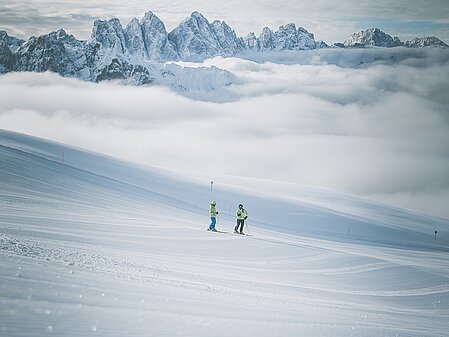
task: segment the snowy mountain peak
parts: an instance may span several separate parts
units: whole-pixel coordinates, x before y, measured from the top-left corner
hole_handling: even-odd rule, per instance
[[[12,70],[14,65],[14,54],[16,51],[25,41],[14,37],[9,36],[6,31],[0,29],[0,74],[8,72]]]
[[[217,36],[213,28],[206,18],[201,14],[197,12],[193,12],[190,16],[184,20],[172,31],[168,34],[168,38],[172,45],[176,48],[181,59],[186,60],[200,60],[221,54],[221,46]]]
[[[427,37],[419,38],[417,37],[405,42],[404,44],[406,47],[419,48],[430,46],[449,47],[448,45],[436,37]]]
[[[137,18],[133,18],[130,22],[126,27],[125,32],[126,41],[126,45],[128,52],[138,58],[143,59],[148,59],[148,54],[146,48],[142,30],[141,24]]]
[[[301,50],[316,49],[316,44],[313,34],[309,33],[308,31],[301,27],[296,28],[296,25],[293,23],[292,23],[279,27],[279,30],[275,34],[276,44],[274,49],[279,50]]]
[[[243,38],[244,45],[246,49],[251,50],[258,50],[258,40],[254,32],[252,32]]]
[[[199,12],[195,11],[191,13],[190,18],[195,18],[195,19],[207,22],[209,21]]]
[[[248,45],[257,45],[259,51],[267,51],[274,50],[278,51],[289,50],[308,50],[317,48],[314,36],[302,27],[298,27],[298,29],[294,23],[290,23],[285,25],[280,26],[278,30],[274,33],[269,27],[265,27],[258,39],[257,43],[254,43],[252,36],[247,36],[244,42]]]
[[[7,46],[13,54],[25,41],[24,40],[13,37],[8,35],[6,31],[2,30],[0,30],[0,46]]]
[[[344,46],[349,47],[365,46],[388,47],[392,47],[401,46],[402,42],[397,37],[393,37],[387,34],[378,28],[371,28],[364,31],[352,34],[348,39],[343,42]]]
[[[243,39],[237,37],[235,32],[225,21],[221,21],[215,20],[211,25],[212,28],[219,42],[222,49],[222,56],[229,56],[234,55],[240,52],[245,48],[244,44]]]
[[[153,61],[164,62],[170,60],[178,60],[179,58],[178,53],[168,39],[168,35],[164,23],[155,15],[151,11],[147,11],[141,21],[140,21],[143,39],[146,49],[146,54],[149,60]]]
[[[112,49],[114,53],[124,54],[126,50],[126,42],[125,33],[123,28],[119,20],[114,18],[107,21],[103,20],[95,20],[91,36],[91,39],[101,43],[103,48]]]
[[[258,39],[258,40],[259,51],[268,51],[274,49],[274,34],[272,30],[268,27],[264,27]]]
[[[74,76],[85,80],[89,76],[89,71],[86,67],[87,60],[86,55],[84,50],[85,46],[85,42],[77,40],[76,38],[67,34],[62,28],[61,30],[37,37],[32,37],[18,48],[15,54],[16,61],[13,70],[20,71],[35,71],[40,72],[49,70],[60,74],[64,76]]]

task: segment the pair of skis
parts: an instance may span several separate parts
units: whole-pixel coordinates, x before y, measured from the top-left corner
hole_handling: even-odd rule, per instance
[[[208,229],[208,231],[218,233],[227,234],[231,234],[230,232],[217,230],[212,230]],[[243,233],[239,233],[234,231],[234,233],[233,234],[245,236],[251,236],[253,235]]]

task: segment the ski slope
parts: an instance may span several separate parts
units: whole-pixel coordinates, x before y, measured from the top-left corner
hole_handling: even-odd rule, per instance
[[[321,188],[238,177],[215,177],[185,172],[172,172],[142,167],[90,152],[0,129],[0,335],[7,337],[20,336],[358,336],[448,336],[449,327],[449,220],[436,218],[374,202],[351,195]],[[235,209],[242,202],[249,213],[248,236],[232,235]],[[208,210],[210,200],[216,200],[219,213],[218,228],[229,233],[212,233],[205,230],[209,223]],[[210,179],[214,180],[214,190],[210,190]]]

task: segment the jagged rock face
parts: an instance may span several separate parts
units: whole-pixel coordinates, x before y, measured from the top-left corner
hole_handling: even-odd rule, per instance
[[[110,64],[105,66],[101,71],[95,78],[94,81],[98,82],[106,80],[124,80],[133,84],[138,85],[150,84],[155,80],[151,75],[148,69],[140,65],[134,65],[127,62],[117,58],[112,59]]]
[[[178,54],[168,39],[168,34],[162,21],[156,16],[152,12],[147,12],[144,16],[140,23],[142,28],[142,33],[144,41],[147,51],[148,59],[155,61],[163,62],[171,60],[178,60],[179,58]]]
[[[296,28],[295,24],[292,23],[287,25],[280,27],[278,31],[274,33],[275,41],[274,50],[307,50],[316,48],[316,43],[313,35],[301,27]]]
[[[6,73],[12,70],[14,63],[14,57],[9,47],[5,45],[0,44],[0,74],[5,73]]]
[[[246,49],[251,50],[255,50],[256,52],[259,48],[258,45],[258,40],[253,31],[247,35],[247,36],[243,38],[244,45]]]
[[[132,20],[124,30],[118,19],[112,19],[108,21],[99,20],[95,21],[91,37],[92,41],[99,42],[105,52],[103,53],[106,63],[111,62],[115,55],[122,55],[126,58],[137,60],[143,60],[160,62],[164,62],[170,60],[178,60],[179,58],[176,51],[168,40],[168,35],[161,20],[151,12],[147,12],[140,22],[136,19]]]
[[[200,60],[217,55],[221,55],[221,46],[217,36],[206,18],[197,12],[193,12],[190,17],[185,20],[171,32],[168,35],[168,39],[177,50],[181,59],[186,60]]]
[[[92,40],[98,41],[104,49],[111,49],[114,53],[119,54],[125,54],[126,50],[126,40],[124,31],[122,25],[118,19],[114,18],[107,21],[101,20],[95,20],[91,36]]]
[[[6,31],[2,30],[0,30],[0,46],[5,46],[9,48],[12,53],[14,53],[25,41],[8,35]]]
[[[404,45],[407,47],[416,48],[421,48],[423,47],[432,46],[449,47],[448,45],[439,39],[435,37],[426,37],[422,38],[414,38],[408,41],[406,41]]]
[[[221,22],[217,20],[210,24],[219,42],[220,46],[222,50],[221,55],[226,56],[230,56],[234,55],[243,51],[245,47],[242,39],[237,37],[235,31],[224,22],[225,21]]]
[[[377,28],[372,28],[367,30],[360,32],[352,34],[344,43],[345,47],[354,47],[354,46],[358,47],[362,45],[365,46],[388,47],[392,47],[401,46],[402,42],[396,37],[394,38]]]
[[[87,66],[87,62],[86,55],[84,50],[85,42],[79,41],[71,35],[67,35],[65,31],[61,30],[37,37],[31,37],[28,41],[21,45],[15,54],[16,60],[13,70],[20,71],[32,71],[41,72],[49,70],[60,74],[64,76],[73,76],[85,79],[89,77],[90,72]]]
[[[81,41],[61,30],[37,37],[31,37],[27,42],[10,36],[4,31],[0,31],[0,73],[12,71],[52,71],[66,77],[74,77],[87,81],[119,80],[138,85],[154,83],[166,85],[178,91],[202,92],[229,85],[237,80],[229,72],[216,68],[187,68],[161,62],[177,60],[189,60],[200,61],[213,56],[233,56],[248,50],[256,52],[312,49],[328,47],[323,41],[316,42],[313,35],[303,28],[290,24],[282,26],[275,32],[266,26],[258,38],[253,32],[241,39],[225,22],[215,21],[210,24],[200,13],[195,12],[168,34],[163,23],[152,12],[147,12],[141,20],[133,19],[124,30],[118,18],[105,21],[99,20],[95,21],[90,41]],[[370,46],[389,47],[402,45],[398,38],[393,38],[378,29],[371,29],[353,35],[343,44],[333,45],[340,47],[361,47]],[[405,45],[409,47],[439,46],[448,47],[445,43],[434,37],[409,40]]]
[[[329,48],[330,46],[325,42],[321,40],[317,40],[319,41],[316,41],[316,48]]]
[[[284,26],[279,27],[278,31],[274,32],[267,27],[264,28],[258,39],[255,40],[254,34],[251,34],[246,37],[244,41],[248,49],[252,49],[260,51],[269,51],[276,50],[274,51],[295,50],[305,50],[316,49],[317,47],[313,34],[309,33],[308,31],[301,27],[296,28],[295,24],[291,23]]]
[[[273,31],[270,28],[267,27],[263,28],[262,32],[258,39],[258,43],[259,51],[268,51],[273,50],[274,44],[275,46],[274,39],[274,35]]]
[[[139,22],[135,17],[127,26],[125,30],[126,43],[126,47],[129,53],[137,58],[144,59],[148,59],[148,53],[146,49],[145,43],[142,30],[142,27]]]

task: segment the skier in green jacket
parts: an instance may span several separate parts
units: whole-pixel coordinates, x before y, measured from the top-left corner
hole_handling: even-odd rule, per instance
[[[218,213],[216,210],[216,202],[214,201],[212,201],[210,205],[210,213],[211,223],[209,226],[208,231],[218,231],[215,229],[216,221],[216,217]]]
[[[244,209],[242,204],[239,204],[236,214],[237,218],[237,224],[234,229],[234,233],[239,234],[244,234],[243,232],[244,222],[247,218],[248,216],[248,212]]]

